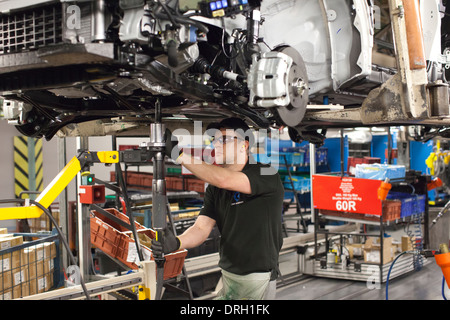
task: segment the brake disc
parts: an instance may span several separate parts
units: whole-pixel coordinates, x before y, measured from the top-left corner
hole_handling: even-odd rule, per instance
[[[281,52],[289,56],[293,59],[293,63],[287,72],[288,81],[287,95],[288,93],[290,102],[287,106],[281,106],[274,108],[285,125],[293,127],[298,126],[303,119],[309,99],[309,87],[306,67],[304,61],[298,51],[293,48],[288,46],[277,48],[276,51]]]

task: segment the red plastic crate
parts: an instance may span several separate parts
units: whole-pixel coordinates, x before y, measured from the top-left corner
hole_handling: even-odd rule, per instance
[[[120,240],[121,235],[119,231],[111,227],[100,219],[96,217],[91,216],[90,225],[91,239],[91,243],[95,246],[100,249],[111,257],[115,257],[119,246]]]
[[[357,164],[367,164],[380,163],[381,161],[381,159],[377,157],[366,157],[368,156],[361,158],[352,157],[348,157],[348,166],[347,173],[350,175],[355,175],[353,174]]]
[[[121,226],[93,209],[90,222],[91,228],[91,243],[106,254],[120,261],[124,264],[132,269],[137,269],[140,267],[136,263],[136,257],[135,246],[130,246],[135,242],[132,236],[132,232]],[[164,279],[169,279],[175,277],[181,273],[188,250],[179,250],[175,252],[165,255],[164,274]],[[155,239],[155,231],[149,228],[143,226],[137,222],[135,222],[136,229],[138,233],[143,233],[151,239]],[[128,216],[113,208],[104,209],[125,222],[130,223]],[[151,249],[141,244],[144,255],[144,259],[149,258],[151,254]],[[153,256],[150,257],[153,261]]]
[[[205,182],[199,179],[193,179],[187,178],[189,179],[185,179],[185,190],[189,191],[193,191],[201,193],[204,193],[205,191]]]
[[[152,189],[153,179],[153,175],[150,175],[146,174],[148,175],[143,175],[141,178],[141,182],[144,189]]]
[[[348,164],[347,173],[350,175],[354,175],[354,171],[356,167],[357,164],[361,164],[364,163],[364,159],[362,158],[348,157]]]
[[[171,183],[171,188],[169,189],[176,190],[183,190],[183,179],[180,177],[173,177]]]
[[[377,163],[381,163],[381,159],[378,157],[364,157],[363,160],[364,158],[364,163],[370,164]]]

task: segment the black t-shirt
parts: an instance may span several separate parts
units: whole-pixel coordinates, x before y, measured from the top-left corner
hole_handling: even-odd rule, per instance
[[[220,256],[219,266],[226,271],[236,274],[243,275],[255,272],[265,272],[277,270],[279,252],[283,242],[281,223],[282,217],[282,207],[284,195],[284,189],[278,172],[270,166],[258,163],[254,164],[247,163],[241,172],[247,175],[251,185],[252,194],[247,194],[221,189],[211,185],[207,187],[204,198],[204,205],[200,213],[215,220],[221,235],[219,252]]]

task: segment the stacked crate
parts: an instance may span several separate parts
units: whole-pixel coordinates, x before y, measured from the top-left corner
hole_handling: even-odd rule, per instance
[[[198,192],[202,194],[205,192],[205,182],[190,175],[184,177],[180,176],[169,176],[169,175],[165,177],[166,185],[166,189],[170,191],[194,191]],[[152,182],[153,176],[151,173],[139,172],[128,171],[126,177],[127,175],[127,185],[135,189],[142,190],[152,190]],[[110,175],[110,179],[112,182],[116,181],[115,172],[111,170]]]
[[[90,221],[91,244],[110,257],[119,261],[131,269],[138,269],[140,263],[136,247],[135,241],[132,237],[132,232],[127,229],[106,215],[92,209]],[[164,280],[178,276],[182,271],[184,265],[184,261],[187,254],[187,250],[183,249],[165,255],[164,270]],[[138,235],[144,260],[154,259],[150,248],[152,239],[154,239],[156,235],[155,231],[149,228],[143,226],[137,222],[135,222],[136,231]],[[126,223],[130,223],[129,217],[117,210],[112,208],[106,208],[107,212]]]

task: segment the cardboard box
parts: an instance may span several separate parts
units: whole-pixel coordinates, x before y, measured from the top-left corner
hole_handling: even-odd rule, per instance
[[[348,244],[346,247],[349,253],[349,258],[352,259],[356,256],[363,256],[363,244]]]
[[[7,274],[9,273],[7,272],[1,272],[0,275],[0,293],[5,291],[9,288],[11,287],[11,276]]]
[[[46,242],[48,243],[43,243],[38,245],[29,247],[30,248],[25,248],[24,253],[25,251],[25,259],[26,264],[30,264],[36,261],[42,261],[45,259],[51,259],[56,258],[56,246],[54,242]]]
[[[21,266],[24,262],[25,256],[24,258],[24,253],[23,249],[19,249],[21,250],[16,250],[10,253],[0,255],[0,272],[10,270]],[[4,250],[12,248],[19,245],[23,244],[23,236],[14,236],[10,234],[0,234],[0,250]]]
[[[394,252],[397,253],[401,253],[402,251],[401,252],[402,247],[401,245],[401,241],[395,240],[392,241],[392,245],[394,248]]]
[[[5,291],[9,289],[27,282],[28,280],[28,268],[24,267],[23,267],[11,270],[2,273],[2,277],[3,291]]]
[[[0,250],[8,249],[13,247],[19,245],[23,244],[23,237],[21,236],[13,236],[9,234],[0,234]]]
[[[51,230],[50,226],[51,222],[49,218],[46,214],[42,214],[39,218],[28,219],[28,223],[30,227],[30,232],[35,233],[39,231],[47,231]],[[59,226],[60,219],[60,215],[59,208],[55,206],[52,205],[51,212],[52,210],[52,215],[55,219]]]
[[[380,263],[385,264],[390,262],[394,260],[395,254],[395,248],[392,244],[392,237],[384,237],[383,240],[383,259],[381,262],[381,244],[376,242],[376,240],[372,238],[368,238],[366,242],[363,247],[364,251],[364,261],[372,263]]]
[[[16,286],[17,286],[28,281],[28,268],[24,267],[22,267],[14,270],[10,273],[12,276],[11,283],[13,287]]]
[[[35,279],[47,274],[53,274],[54,266],[54,260],[52,259],[44,259],[46,260],[37,261],[30,264],[29,263],[28,269],[29,275],[29,279]]]
[[[0,300],[12,300],[13,298],[12,289],[7,289],[9,290],[6,290],[2,293],[0,293]]]
[[[0,228],[0,234],[8,234],[8,232],[7,228]]]
[[[406,236],[402,236],[401,239],[401,248],[402,252],[407,251],[413,250],[413,248],[412,241],[413,241],[410,237]]]
[[[11,298],[16,299],[30,295],[29,294],[29,282],[25,282],[20,285],[13,287],[12,291],[13,297]]]
[[[20,249],[6,254],[0,255],[0,272],[2,271],[6,271],[17,268],[21,266],[26,264],[26,258],[25,254],[24,249]]]
[[[14,287],[7,290],[2,293],[0,293],[0,300],[11,300],[16,299],[30,295],[29,294],[29,287],[28,283],[24,283],[22,284]]]
[[[29,294],[32,295],[39,293],[46,292],[44,291],[49,291],[50,289],[53,285],[53,275],[48,274],[43,276],[33,279],[29,282]]]

